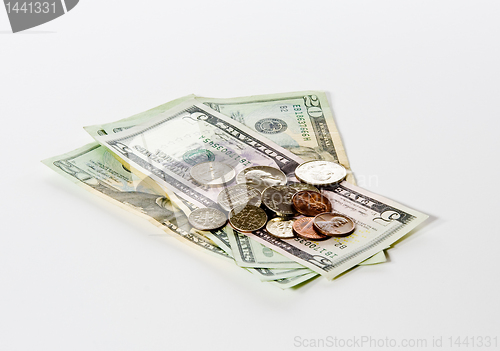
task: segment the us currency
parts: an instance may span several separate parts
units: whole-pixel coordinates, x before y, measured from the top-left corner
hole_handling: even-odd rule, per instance
[[[304,268],[304,266],[291,259],[280,254],[274,251],[245,235],[233,230],[230,226],[226,231],[233,253],[233,257],[238,265],[242,267],[276,268]]]
[[[280,94],[274,94],[224,99],[196,97],[198,101],[202,102],[213,109],[245,125],[263,137],[269,139],[305,160],[325,160],[332,161],[342,164],[348,171],[347,181],[355,184],[346,153],[325,93],[318,91],[305,91]]]
[[[282,279],[298,277],[306,274],[313,273],[310,269],[300,266],[301,268],[278,269],[266,267],[258,268],[242,267],[258,277],[262,281],[280,280],[280,285],[286,282]],[[192,231],[195,231],[208,238],[227,253],[229,255],[234,258],[233,251],[230,245],[230,241],[227,233],[232,230],[229,225],[223,230],[200,231],[193,228]]]
[[[108,150],[96,143],[92,143],[69,153],[42,161],[50,168],[66,177],[74,183],[99,196],[129,211],[144,217],[170,235],[198,249],[229,261],[233,261],[231,251],[226,252],[213,243],[204,236],[195,232],[189,223],[186,216],[169,198],[160,188],[151,189],[149,185],[136,177],[112,156]],[[294,272],[265,269],[256,269],[250,271],[263,281],[276,280],[276,287],[285,288],[300,284],[301,280],[296,278],[301,277],[310,270],[298,270]],[[186,201],[185,206],[193,206]]]
[[[250,237],[233,230],[230,226],[225,231],[224,235],[234,249],[232,249],[231,254],[237,264],[242,267],[278,267],[280,265],[292,266],[292,260],[278,253]],[[362,262],[358,265],[369,265],[382,263],[387,261],[384,251],[380,251]],[[214,242],[218,243],[218,246],[224,249],[224,244],[218,241],[215,237]],[[212,237],[209,233],[207,236],[210,238]]]
[[[220,189],[200,184],[191,176],[190,171],[192,166],[203,161],[216,161],[231,166],[237,173],[250,166],[270,166],[280,169],[286,174],[293,174],[294,170],[304,160],[270,141],[263,139],[259,135],[243,125],[197,102],[189,100],[141,124],[116,134],[94,137],[100,144],[108,148],[132,167],[156,181],[197,206],[219,208],[217,199]],[[226,186],[232,185],[236,181],[232,179]]]
[[[83,128],[92,136],[114,134],[126,130],[151,118],[163,113],[171,108],[180,104],[183,102],[194,98],[196,96],[191,94],[168,102],[164,104],[158,106],[151,109],[117,121],[111,123],[88,126]]]
[[[308,268],[296,269],[284,269],[262,268],[248,268],[249,271],[257,276],[260,280],[265,282],[282,280],[283,279],[288,279],[297,277],[301,277],[305,275],[313,274],[313,276],[319,275]]]
[[[272,141],[295,154],[304,160],[328,160],[342,164],[348,171],[347,181],[355,184],[348,160],[325,93],[317,91],[307,91],[279,94],[274,94],[224,99],[197,97],[190,95],[177,99],[147,111],[122,120],[107,124],[84,127],[91,136],[115,134],[147,121],[175,106],[194,97],[199,101],[219,112],[245,125],[263,137]]]
[[[332,161],[342,164],[348,171],[347,181],[351,183],[356,184],[337,128],[325,93],[317,91],[308,91],[279,94],[274,94],[223,99],[216,98],[196,97],[197,100],[249,127],[264,137],[271,140],[305,160],[325,160]],[[386,254],[382,251],[359,264],[364,265],[376,264],[386,262]]]
[[[121,165],[108,150],[97,143],[91,143],[72,152],[42,161],[46,165],[58,173],[63,175],[74,183],[99,196],[146,219],[174,237],[199,249],[227,260],[233,261],[231,257],[223,250],[210,242],[207,238],[190,232],[191,228],[186,216],[170,199],[166,194],[156,194],[148,190],[148,186],[134,184],[132,173]]]
[[[304,93],[295,93],[233,99],[227,99],[229,105],[233,104],[233,109],[240,106],[231,100],[243,101],[241,105],[248,106],[252,106],[252,115],[260,115],[274,118],[276,111],[269,107],[269,105],[282,103],[283,104],[294,102],[299,103],[309,95],[319,96],[320,103],[325,109],[324,119],[326,124],[330,126],[330,131],[334,135],[330,138],[325,138],[326,141],[330,140],[324,147],[322,143],[316,142],[315,147],[307,146],[310,144],[304,144],[302,149],[295,147],[290,147],[291,141],[285,142],[283,138],[275,140],[289,147],[290,151],[298,153],[306,148],[310,148],[308,154],[304,154],[305,158],[313,157],[327,159],[335,158],[342,161],[348,167],[348,162],[339,136],[329,109],[326,97],[323,93],[317,92],[306,92]],[[100,125],[85,127],[86,131],[94,138],[103,135],[115,135],[134,127],[141,123],[149,122],[153,118],[163,115],[168,111],[168,109],[190,99],[191,95],[173,101],[137,115],[111,123]],[[375,255],[362,264],[374,264],[381,263],[386,261],[385,254],[382,252]],[[215,107],[215,99],[198,98]],[[128,163],[115,155],[121,162],[134,172],[142,173],[129,166]],[[218,108],[225,112],[229,111],[223,108],[222,100],[217,100],[220,105]],[[172,196],[168,188],[162,187],[162,189]],[[240,118],[241,121],[248,122],[248,119]],[[286,117],[286,121],[290,124],[289,117]],[[304,104],[303,109],[308,108]],[[327,156],[329,154],[338,156]],[[148,179],[146,175],[141,176]],[[318,136],[313,140],[318,140]],[[351,178],[352,183],[355,178]],[[182,203],[178,205],[182,208]],[[240,258],[240,263],[244,260]],[[240,115],[243,113],[234,113]]]
[[[273,237],[261,230],[246,234],[264,245],[298,262],[331,280],[343,272],[360,263],[376,253],[389,246],[409,232],[425,220],[428,216],[391,200],[375,194],[344,181],[337,185],[329,187],[321,192],[328,197],[337,212],[347,215],[356,222],[356,230],[348,237],[332,238],[318,243],[300,238],[288,239],[280,239]]]
[[[381,251],[379,252],[367,259],[358,264],[361,265],[370,265],[382,263],[386,262],[387,260],[386,256],[385,251]],[[387,249],[386,247],[384,250]]]
[[[337,128],[326,96],[323,92],[315,91],[301,92],[255,96],[225,99],[196,97],[197,100],[251,128],[258,133],[306,160],[328,160],[342,164],[348,171],[347,181],[351,183],[356,184]],[[359,264],[364,265],[376,264],[386,262],[385,252],[381,251]]]
[[[295,287],[318,276],[318,274],[314,272],[312,272],[299,276],[295,277],[276,280],[271,281],[267,282],[267,284],[271,284],[279,287],[282,289],[286,289],[290,288]]]

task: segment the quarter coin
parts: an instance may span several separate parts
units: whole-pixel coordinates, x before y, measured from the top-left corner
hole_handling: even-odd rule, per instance
[[[331,213],[324,213],[317,215],[314,219],[313,224],[315,229],[323,235],[339,237],[346,236],[350,235],[355,229],[355,225],[354,221],[350,218],[342,214],[338,213]]]
[[[259,207],[251,205],[247,205],[238,207],[231,210],[229,214],[229,222],[232,227],[237,230],[241,232],[251,232],[260,229],[266,225],[267,220],[267,216],[264,210]]]
[[[286,219],[277,217],[277,218],[272,219],[267,223],[266,228],[267,232],[271,235],[283,239],[287,239],[295,237],[292,228],[293,224],[295,220],[291,219]]]
[[[292,205],[292,199],[293,195],[298,191],[291,187],[284,185],[280,185],[278,186],[272,186],[265,189],[262,194],[262,203],[268,208],[274,212],[279,216],[286,216],[293,215],[295,212]]]
[[[317,241],[329,239],[329,236],[323,235],[314,230],[313,223],[314,217],[302,217],[298,219],[293,223],[293,231],[296,236],[309,240]]]
[[[190,171],[191,176],[199,183],[206,185],[213,186],[221,186],[230,182],[236,175],[235,169],[225,163],[213,161],[208,162],[204,162],[196,165],[191,168]]]
[[[190,224],[197,229],[202,230],[214,230],[219,228],[225,225],[227,221],[226,215],[222,212],[216,209],[212,208],[200,208],[191,212],[188,218]]]
[[[246,184],[238,184],[225,189],[220,192],[217,199],[220,206],[224,209],[228,211],[236,207],[240,207],[248,204],[259,207],[261,203],[261,194],[259,190]]]
[[[280,169],[268,166],[254,166],[243,169],[237,176],[235,181],[239,184],[246,184],[252,186],[256,188],[262,192],[266,188],[271,186],[280,185],[286,185],[287,180],[286,176]]]
[[[306,191],[300,191],[294,194],[293,199],[292,197],[293,206],[297,212],[304,215],[313,217],[319,214],[332,211],[332,207],[331,203],[328,198],[317,192],[305,190]]]
[[[308,161],[303,163],[296,168],[295,173],[296,178],[303,182],[313,185],[330,185],[339,182],[345,178],[347,174],[346,169],[341,165],[337,163],[329,161],[322,161],[314,160],[312,161]]]

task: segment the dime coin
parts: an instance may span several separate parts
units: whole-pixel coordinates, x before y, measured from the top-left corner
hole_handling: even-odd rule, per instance
[[[220,162],[212,161],[200,163],[192,167],[190,171],[191,176],[198,182],[205,185],[214,186],[220,186],[228,183],[234,178],[236,173],[234,169],[230,166],[224,163]]]
[[[236,182],[239,184],[246,184],[252,186],[256,188],[262,192],[266,188],[271,186],[280,185],[285,185],[287,181],[286,175],[279,169],[273,167],[267,166],[255,166],[246,168],[240,172],[236,178]]]
[[[292,199],[293,195],[297,192],[297,190],[288,186],[284,185],[277,186],[272,186],[265,189],[262,194],[262,201],[266,207],[273,211],[279,216],[286,216],[293,215],[295,212],[292,205]]]
[[[287,239],[295,237],[292,228],[293,224],[295,220],[291,219],[286,219],[278,217],[270,220],[267,224],[266,227],[267,232],[271,235],[283,239]]]
[[[229,222],[232,227],[237,230],[241,232],[251,232],[257,230],[261,228],[266,224],[267,220],[267,216],[264,210],[259,207],[251,205],[246,205],[244,206],[238,207],[231,210],[229,214]]]
[[[298,219],[293,223],[293,230],[294,234],[304,239],[316,241],[329,239],[329,236],[323,235],[314,230],[313,223],[314,217],[302,217]]]
[[[333,213],[324,213],[317,215],[314,219],[313,224],[315,229],[319,232],[324,235],[331,236],[346,236],[350,234],[354,231],[355,227],[354,221],[350,218],[342,214],[338,213]]]
[[[216,209],[212,208],[200,208],[191,212],[188,218],[189,223],[194,227],[200,230],[212,230],[217,229],[225,225],[227,221],[226,215],[222,212]]]
[[[220,206],[224,209],[228,211],[236,207],[240,207],[248,204],[259,207],[261,203],[261,194],[259,190],[248,185],[244,184],[238,184],[225,189],[220,192],[217,199]]]
[[[346,169],[341,165],[335,162],[314,160],[312,161],[308,161],[303,163],[296,168],[295,173],[296,178],[303,182],[313,185],[327,185],[339,182],[345,178],[347,174]]]
[[[315,216],[319,214],[332,211],[332,206],[328,198],[317,192],[305,190],[297,192],[292,198],[293,206],[298,213],[308,216]]]
[[[318,189],[312,185],[305,183],[293,183],[287,185],[291,187],[297,189],[297,191],[310,190],[308,191],[320,192],[319,189]]]

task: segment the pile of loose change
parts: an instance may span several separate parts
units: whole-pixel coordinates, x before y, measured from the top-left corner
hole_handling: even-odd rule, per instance
[[[218,196],[219,209],[213,208],[200,208],[190,213],[189,220],[192,226],[200,230],[212,230],[223,227],[229,221],[230,226],[239,232],[248,233],[264,228],[270,235],[283,239],[298,237],[316,241],[347,236],[355,231],[355,223],[351,218],[336,212],[328,198],[320,193],[321,187],[330,186],[340,182],[346,177],[348,171],[342,166],[332,161],[306,161],[296,168],[294,176],[300,182],[288,182],[285,174],[279,169],[268,166],[257,166],[245,168],[237,176],[234,169],[226,164],[212,161],[199,164],[191,169],[191,176],[200,184],[217,187],[223,187]],[[236,185],[225,187],[236,177]]]

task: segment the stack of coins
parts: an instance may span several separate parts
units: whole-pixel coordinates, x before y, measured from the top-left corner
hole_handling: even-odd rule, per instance
[[[336,163],[327,161],[307,161],[297,167],[294,176],[302,182],[287,184],[287,177],[280,169],[267,166],[257,166],[245,168],[236,177],[236,184],[225,188],[219,193],[217,200],[222,210],[227,211],[228,215],[216,209],[202,209],[194,211],[189,218],[192,225],[198,229],[209,230],[219,228],[226,224],[228,217],[230,226],[243,233],[255,231],[264,228],[271,235],[281,239],[289,239],[297,237],[315,241],[324,240],[334,237],[347,236],[355,230],[355,224],[352,219],[342,214],[335,212],[331,203],[327,197],[321,194],[320,187],[331,185],[342,181],[347,173],[344,167]],[[208,162],[200,166],[200,170],[208,170],[213,173],[206,175],[200,175],[205,172],[193,172],[193,176],[198,182],[212,186],[227,186],[235,176],[230,167],[225,167],[215,162]]]

